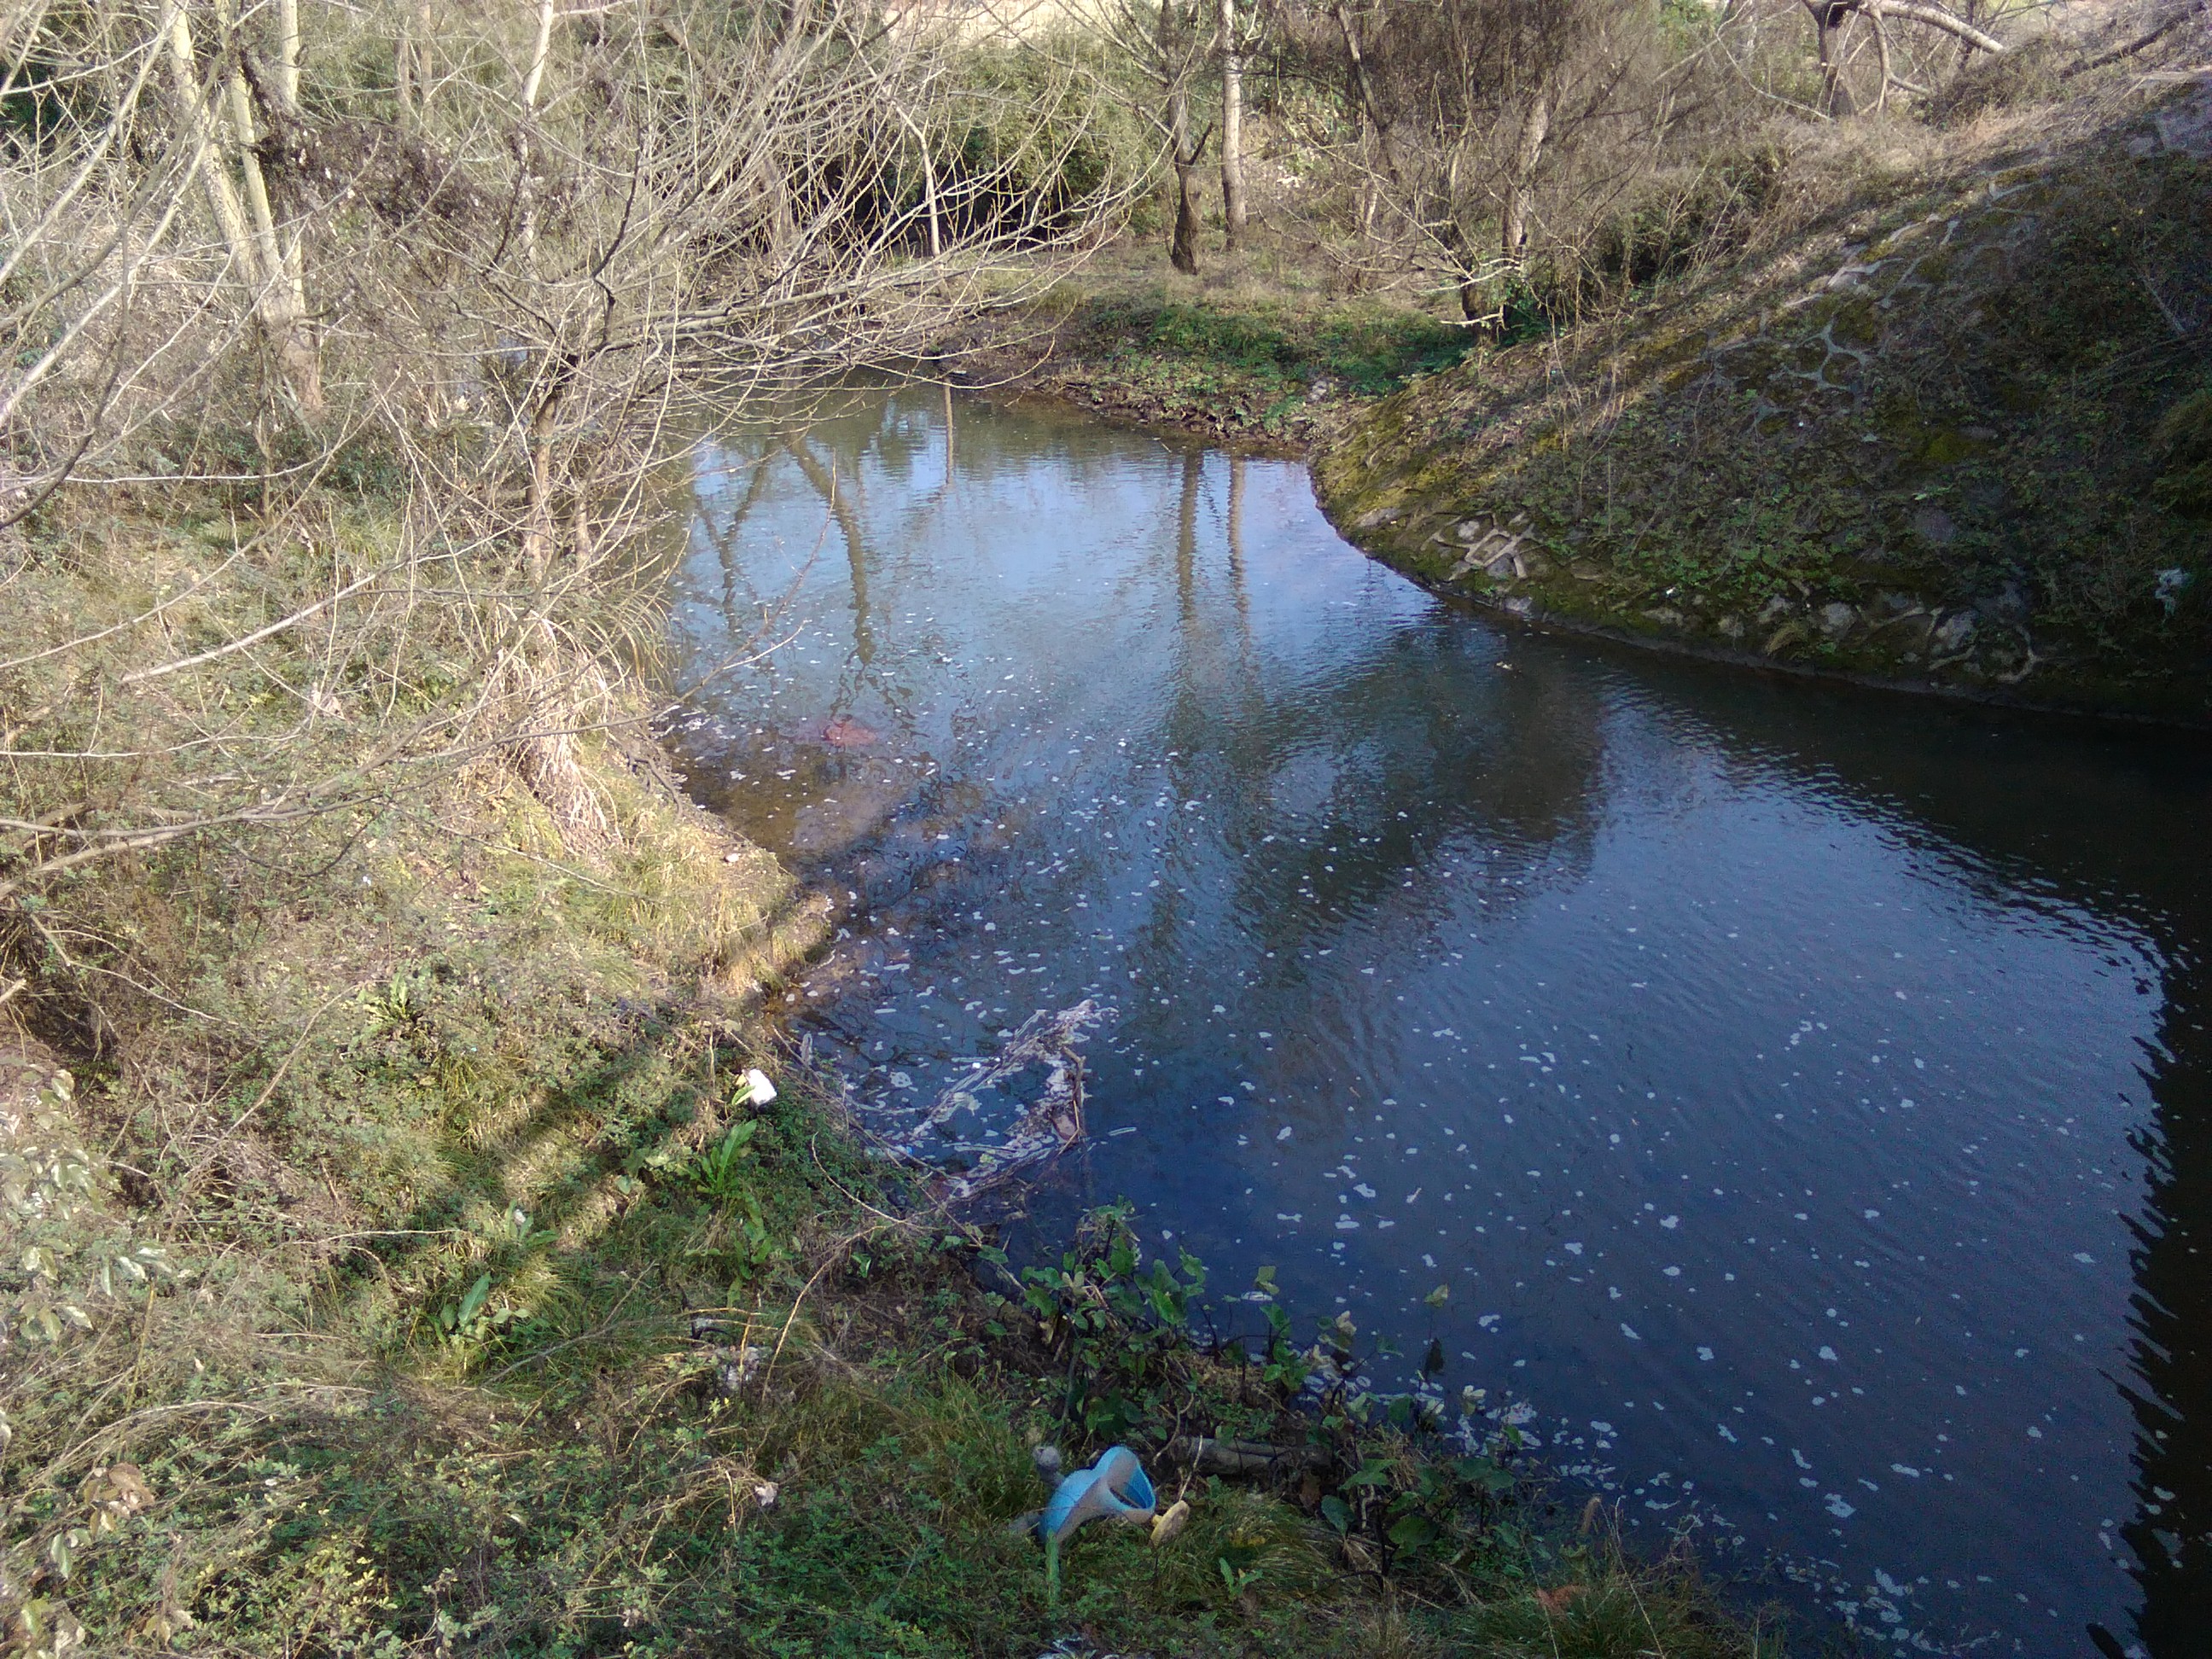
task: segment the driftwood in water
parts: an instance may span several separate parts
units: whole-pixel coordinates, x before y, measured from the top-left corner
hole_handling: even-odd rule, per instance
[[[950,1202],[963,1201],[1059,1153],[1085,1133],[1083,1063],[1076,1047],[1090,1027],[1110,1017],[1112,1012],[1087,999],[1068,1009],[1035,1014],[1006,1040],[997,1054],[981,1061],[942,1092],[902,1140],[880,1143],[880,1152],[894,1160],[927,1171],[939,1196]],[[923,1138],[977,1104],[975,1091],[997,1085],[1034,1066],[1044,1067],[1044,1090],[998,1144],[957,1142],[933,1156],[923,1146]],[[937,1161],[945,1152],[974,1159],[964,1173],[945,1170]]]
[[[1331,1462],[1329,1453],[1314,1447],[1282,1446],[1249,1441],[1217,1439],[1206,1437],[1176,1437],[1165,1448],[1162,1460],[1170,1465],[1190,1468],[1194,1473],[1232,1476],[1274,1475],[1322,1469]]]

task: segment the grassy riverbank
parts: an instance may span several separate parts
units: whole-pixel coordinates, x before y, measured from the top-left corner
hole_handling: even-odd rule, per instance
[[[1780,1649],[1725,1611],[1686,1559],[1626,1559],[1603,1510],[1552,1508],[1499,1423],[1441,1401],[1436,1418],[1360,1397],[1356,1332],[1286,1319],[1255,1358],[1210,1353],[1186,1325],[1197,1266],[1139,1260],[1108,1217],[1024,1286],[978,1255],[975,1234],[882,1176],[841,1118],[835,1079],[807,1074],[761,1012],[762,994],[822,936],[822,907],[675,791],[617,677],[553,777],[528,742],[422,744],[431,714],[449,708],[463,629],[415,610],[345,620],[346,660],[381,665],[367,693],[333,673],[331,635],[296,628],[228,650],[390,550],[400,533],[373,489],[330,489],[289,504],[304,537],[253,524],[252,501],[177,487],[35,514],[0,599],[14,654],[4,690],[11,749],[139,756],[125,781],[141,801],[209,788],[210,732],[234,750],[283,735],[322,806],[91,859],[12,897],[7,918],[5,1173],[10,1212],[4,1573],[15,1653],[1030,1655],[1063,1638],[1127,1654],[1756,1655]],[[1155,1548],[1141,1528],[1093,1529],[1070,1553],[1063,1601],[1048,1603],[1037,1548],[1007,1526],[1042,1499],[1029,1449],[1050,1439],[1079,1459],[1118,1439],[1142,1447],[1188,1525]],[[89,764],[13,773],[14,858],[46,826],[82,822],[114,778]],[[1265,1442],[1284,1455],[1224,1472],[1188,1468],[1166,1449],[1177,1434]],[[651,605],[611,592],[598,602],[605,635],[642,638]],[[1323,1361],[1346,1380],[1316,1397],[1298,1384]],[[382,757],[355,789],[331,785],[363,756]],[[749,1100],[751,1067],[777,1079],[773,1103]]]
[[[1209,261],[1202,275],[1188,277],[1167,268],[1150,239],[1130,236],[1112,245],[1030,305],[963,331],[945,342],[962,376],[974,382],[1057,398],[1115,420],[1249,447],[1301,453],[1322,441],[1413,378],[1452,366],[1474,348],[1475,336],[1408,293],[1338,294],[1289,246],[1261,235],[1245,254]]]

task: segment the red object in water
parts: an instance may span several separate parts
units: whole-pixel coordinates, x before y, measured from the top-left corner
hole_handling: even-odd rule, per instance
[[[822,731],[822,740],[832,748],[848,749],[870,746],[879,741],[879,733],[849,715],[841,714],[830,720]]]

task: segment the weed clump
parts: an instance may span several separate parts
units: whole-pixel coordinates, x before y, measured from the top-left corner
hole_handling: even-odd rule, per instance
[[[2182,516],[2200,520],[2212,517],[2212,386],[2183,398],[2160,418],[2154,438],[2166,463],[2153,487],[2159,503]]]

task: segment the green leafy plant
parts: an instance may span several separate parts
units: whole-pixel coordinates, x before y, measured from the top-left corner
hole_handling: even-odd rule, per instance
[[[1285,1399],[1294,1398],[1304,1389],[1314,1370],[1311,1357],[1291,1339],[1291,1319],[1280,1307],[1270,1304],[1264,1310],[1268,1328],[1261,1374],[1264,1382],[1280,1391]],[[1264,1269],[1270,1275],[1273,1269]]]
[[[8,1279],[0,1279],[0,1327],[29,1340],[58,1345],[68,1334],[94,1329],[94,1307],[178,1278],[164,1247],[135,1240],[126,1230],[100,1218],[94,1203],[101,1162],[84,1148],[69,1109],[76,1090],[70,1073],[57,1072],[43,1085],[0,1156],[0,1212],[12,1224],[15,1249]],[[6,1444],[5,1419],[0,1416],[0,1448]]]
[[[1051,1347],[1068,1356],[1068,1393],[1062,1410],[1093,1436],[1115,1438],[1141,1422],[1173,1414],[1170,1402],[1188,1389],[1188,1351],[1193,1305],[1206,1282],[1204,1264],[1186,1250],[1173,1267],[1162,1256],[1146,1262],[1130,1224],[1130,1206],[1119,1203],[1091,1212],[1057,1267],[1032,1267],[1025,1271],[1025,1301]]]
[[[718,1204],[727,1204],[745,1191],[745,1170],[752,1141],[758,1127],[757,1121],[748,1119],[732,1123],[720,1138],[701,1152],[690,1166],[689,1177],[696,1188]],[[756,1206],[751,1214],[757,1222],[759,1214]]]
[[[493,1275],[489,1271],[478,1275],[458,1299],[441,1305],[436,1321],[442,1340],[455,1346],[479,1345],[505,1333],[526,1316],[525,1311],[504,1302],[492,1306],[490,1300],[494,1285]]]
[[[423,1017],[428,977],[418,969],[394,974],[383,986],[364,987],[356,999],[366,1012],[368,1035],[374,1036],[406,1027]]]

